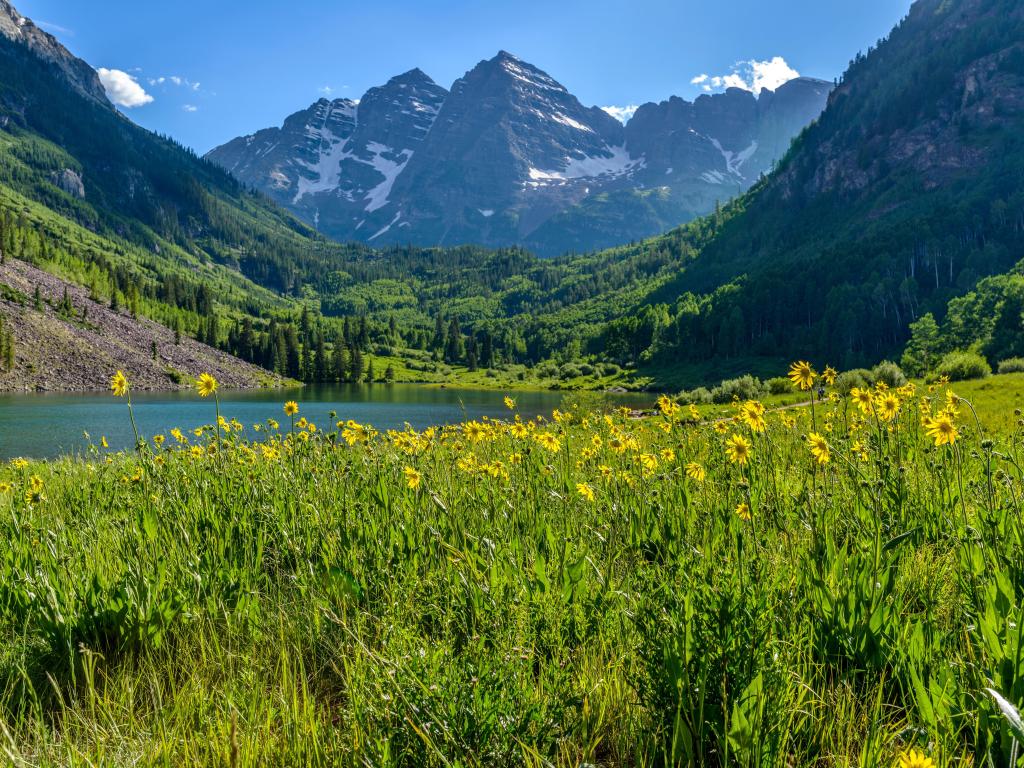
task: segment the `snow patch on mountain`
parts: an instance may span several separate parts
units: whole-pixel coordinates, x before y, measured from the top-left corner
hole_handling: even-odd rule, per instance
[[[724,149],[717,139],[708,137],[710,141],[723,157],[726,163],[727,172],[742,178],[741,167],[758,150],[758,142],[755,140],[745,149],[738,153],[734,153]]]
[[[335,137],[329,130],[322,133],[322,140],[330,146],[326,151],[322,150],[317,162],[312,164],[301,160],[297,162],[316,177],[299,176],[296,193],[292,203],[297,203],[306,195],[329,191],[337,188],[340,178],[340,167],[343,160],[353,155],[347,150],[347,141]]]
[[[645,157],[633,158],[624,146],[608,147],[608,155],[585,156],[579,158],[567,157],[564,169],[546,170],[530,167],[527,172],[530,180],[527,184],[535,187],[578,179],[601,177],[617,177],[629,174],[645,166]]]
[[[366,240],[368,242],[372,241],[388,232],[399,220],[401,217],[401,210],[394,217],[391,222]]]
[[[392,149],[377,142],[370,142],[366,148],[375,156],[368,163],[379,173],[384,176],[384,180],[369,191],[365,198],[368,202],[365,208],[366,212],[372,212],[386,205],[392,188],[397,177],[405,168],[414,153],[410,150],[405,150],[397,156],[403,159],[396,161],[385,157],[385,153],[392,153]]]

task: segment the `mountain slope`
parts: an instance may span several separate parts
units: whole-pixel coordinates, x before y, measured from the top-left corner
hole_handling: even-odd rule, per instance
[[[724,212],[718,233],[675,278],[647,297],[646,303],[672,305],[673,320],[661,335],[657,354],[668,360],[698,360],[752,351],[763,354],[824,355],[837,364],[853,364],[899,353],[910,323],[930,309],[941,316],[947,301],[970,290],[981,277],[1006,271],[1021,258],[1024,235],[1024,6],[1010,0],[917,0],[908,17],[881,44],[853,62],[819,120],[801,136],[774,174]]]
[[[335,251],[306,226],[257,195],[250,194],[229,174],[179,145],[136,126],[109,105],[92,70],[3,1],[0,12],[0,182],[87,226],[120,236],[154,250],[170,244],[243,273],[260,284],[287,293],[298,286],[297,273],[317,274]]]
[[[791,140],[823,109],[830,85],[803,77],[757,97],[740,89],[700,97],[692,104],[677,98],[643,106],[625,128],[601,109],[583,106],[565,87],[539,69],[503,51],[457,80],[449,94],[416,69],[367,94],[359,103],[322,101],[288,118],[283,127],[236,139],[210,152],[207,157],[269,195],[335,239],[387,244],[455,245],[468,242],[494,246],[526,245],[542,255],[596,249],[654,234],[711,211],[717,204],[743,192],[782,155]],[[396,138],[381,125],[402,124],[410,116],[420,120]],[[347,116],[344,126],[323,131],[339,110]],[[368,166],[379,172],[367,181]]]

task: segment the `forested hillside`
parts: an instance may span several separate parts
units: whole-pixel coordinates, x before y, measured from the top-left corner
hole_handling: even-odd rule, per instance
[[[647,297],[650,303],[666,303],[671,319],[653,352],[657,358],[697,360],[738,354],[741,350],[766,355],[823,354],[846,366],[898,353],[907,338],[909,325],[930,310],[941,317],[949,300],[971,291],[981,278],[1010,270],[1024,254],[1024,6],[1012,0],[918,0],[910,14],[879,46],[853,61],[820,120],[802,134],[776,173],[728,209],[721,231],[705,245],[699,257]]]

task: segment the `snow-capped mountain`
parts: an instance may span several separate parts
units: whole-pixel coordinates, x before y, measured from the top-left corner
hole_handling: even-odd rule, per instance
[[[699,97],[693,104],[677,97],[641,107],[625,127],[600,108],[583,106],[566,88],[539,69],[503,51],[457,80],[449,93],[416,69],[369,91],[359,102],[322,100],[287,119],[284,125],[231,141],[207,155],[243,181],[261,189],[332,237],[381,244],[410,242],[422,245],[449,245],[471,242],[494,246],[524,244],[545,255],[606,246],[648,236],[696,217],[748,188],[783,155],[793,137],[824,109],[830,84],[802,77],[758,96],[739,89]]]

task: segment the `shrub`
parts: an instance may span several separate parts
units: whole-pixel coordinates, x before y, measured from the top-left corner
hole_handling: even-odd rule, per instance
[[[876,383],[880,381],[884,383],[891,388],[897,388],[907,383],[907,379],[902,369],[895,363],[891,361],[882,361],[871,370],[871,382]]]
[[[558,373],[558,367],[553,363],[548,362],[541,365],[536,368],[538,376],[542,378],[548,378],[556,376]]]
[[[580,367],[575,364],[567,363],[562,366],[559,372],[559,376],[563,381],[579,377],[581,373]]]
[[[775,377],[766,382],[768,392],[773,395],[778,395],[785,394],[792,391],[792,384],[788,378],[784,377]]]
[[[604,363],[599,366],[603,376],[615,376],[622,372],[620,366],[614,363]]]
[[[712,404],[712,395],[711,391],[704,387],[699,387],[692,390],[681,392],[676,399],[680,404],[687,405],[691,404],[698,405]]]
[[[722,381],[720,385],[714,388],[711,393],[713,402],[719,404],[729,403],[734,399],[746,400],[759,398],[763,393],[763,386],[758,378],[748,374],[738,378]]]
[[[1000,374],[1024,372],[1024,358],[1016,357],[1000,361],[998,365],[998,371]]]
[[[586,376],[591,376],[595,370],[593,365],[587,363],[579,364],[579,370],[581,375]]]
[[[951,352],[944,356],[937,369],[938,375],[948,377],[950,381],[961,381],[973,379],[985,378],[991,374],[991,368],[986,359],[976,352],[960,350]]]
[[[837,378],[835,386],[835,390],[842,395],[848,395],[853,388],[867,388],[873,383],[873,375],[871,370],[860,368],[841,373]]]

